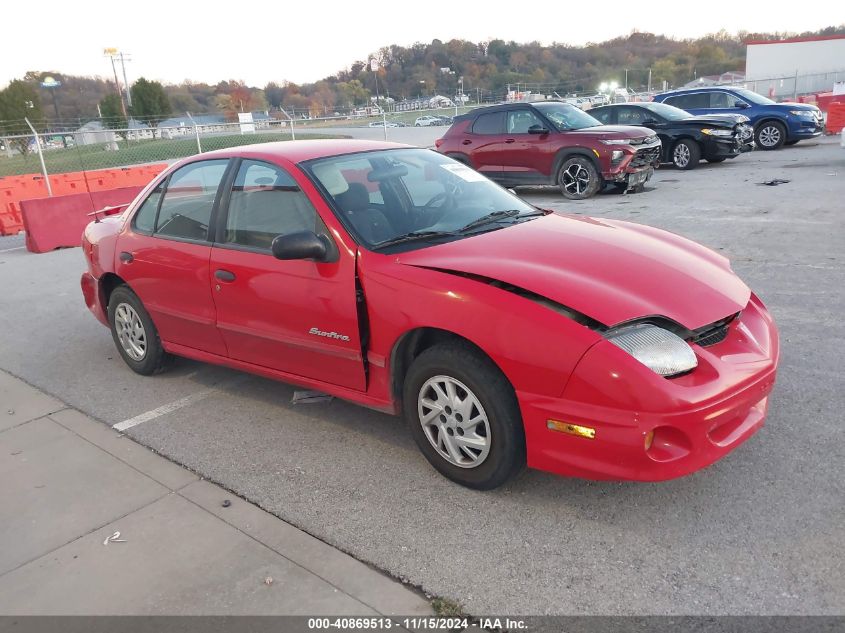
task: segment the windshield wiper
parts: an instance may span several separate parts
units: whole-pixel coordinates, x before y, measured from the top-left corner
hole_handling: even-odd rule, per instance
[[[385,240],[374,245],[377,249],[403,243],[415,241],[421,241],[443,237],[455,237],[459,235],[455,232],[449,231],[425,230],[420,230],[407,233]]]
[[[462,233],[484,225],[499,221],[499,220],[519,215],[521,211],[517,209],[510,209],[506,210],[493,211],[472,221],[459,229],[457,232]]]

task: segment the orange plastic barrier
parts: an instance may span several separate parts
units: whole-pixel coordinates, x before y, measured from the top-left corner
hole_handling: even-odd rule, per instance
[[[108,206],[121,205],[132,201],[144,186],[129,186],[103,191],[59,196],[21,201],[23,225],[26,231],[26,246],[29,251],[35,253],[43,253],[62,247],[80,246],[83,229],[94,219],[87,214]]]
[[[51,175],[50,182],[54,196],[103,191],[126,187],[144,186],[166,168],[166,164],[147,165],[82,172],[73,172]],[[23,229],[20,202],[24,200],[32,200],[48,197],[47,190],[43,176],[36,174],[0,177],[0,235],[16,234]]]
[[[845,126],[845,98],[843,101],[830,103],[828,107],[826,125],[826,132],[829,134],[839,134]]]

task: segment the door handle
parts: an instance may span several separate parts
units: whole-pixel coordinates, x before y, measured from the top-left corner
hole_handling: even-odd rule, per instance
[[[221,269],[215,270],[215,276],[218,280],[226,282],[233,282],[236,278],[235,274],[227,270]]]
[[[462,142],[463,145],[468,145],[472,143],[472,141],[468,139],[464,139]]]
[[[125,252],[120,253],[119,257],[122,262],[127,263],[131,263],[134,259],[134,257],[132,253],[123,251]]]
[[[511,138],[505,140],[505,143],[510,144],[515,142],[515,139]]]

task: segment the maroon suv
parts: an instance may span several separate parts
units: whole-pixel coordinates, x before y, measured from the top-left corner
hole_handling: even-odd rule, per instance
[[[564,196],[570,199],[588,198],[611,183],[625,190],[640,190],[658,165],[661,154],[661,142],[652,130],[641,127],[604,125],[577,107],[556,100],[533,103],[514,103],[479,108],[457,118],[443,137],[435,142],[438,151],[468,165],[504,186],[558,184]]]

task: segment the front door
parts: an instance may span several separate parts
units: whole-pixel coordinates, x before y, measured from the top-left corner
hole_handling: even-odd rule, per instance
[[[547,183],[550,175],[548,172],[551,161],[549,155],[549,133],[539,134],[528,133],[532,127],[548,129],[548,125],[532,111],[526,108],[507,111],[506,132],[503,145],[500,152],[503,173],[502,179],[515,184],[523,183],[528,184]]]
[[[504,147],[505,115],[503,111],[480,114],[472,124],[472,128],[465,135],[462,141],[467,153],[471,156],[474,168],[494,180],[501,177],[502,167],[502,159],[501,152]]]
[[[149,313],[163,342],[177,344],[215,354],[225,355],[226,349],[216,325],[216,318],[209,277],[210,242],[208,233],[213,211],[229,161],[225,158],[190,163],[175,171],[149,194],[134,215],[128,228],[119,238],[116,271],[138,296]]]
[[[326,228],[314,207],[289,173],[276,165],[256,160],[242,160],[234,179],[227,207],[221,214],[211,258],[212,292],[217,313],[217,325],[232,359],[358,390],[366,388],[358,324],[355,279],[355,254],[343,249],[334,249],[332,261],[323,264],[310,260],[277,260],[270,252],[272,240],[278,235],[307,230],[327,234]]]

